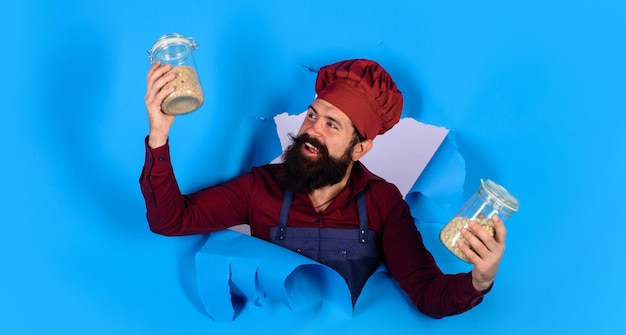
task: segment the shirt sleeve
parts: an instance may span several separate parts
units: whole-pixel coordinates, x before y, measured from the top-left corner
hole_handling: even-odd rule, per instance
[[[437,265],[432,255],[426,248],[414,222],[408,205],[399,194],[388,194],[387,199],[396,199],[389,203],[389,214],[386,218],[381,242],[385,260],[389,270],[413,303],[421,312],[434,318],[440,318],[462,313],[479,304],[490,289],[480,292],[475,289],[472,283],[471,273],[444,274]]]
[[[151,149],[147,144],[147,137],[145,143],[145,162],[139,180],[140,188],[146,204],[146,216],[151,230],[156,233],[168,236],[190,235],[207,233],[231,227],[247,221],[247,210],[252,179],[251,174],[246,174],[232,181],[206,188],[194,193],[183,195],[176,180],[170,158],[169,142],[159,148]]]

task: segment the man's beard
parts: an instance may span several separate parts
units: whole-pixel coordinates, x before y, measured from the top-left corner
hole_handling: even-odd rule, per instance
[[[303,134],[297,137],[290,135],[293,142],[283,154],[283,170],[280,181],[283,187],[290,189],[295,193],[308,194],[314,190],[326,186],[333,185],[341,181],[345,176],[348,167],[352,161],[350,153],[355,145],[350,146],[341,158],[337,159],[330,157],[327,147],[314,138],[312,138],[307,134]],[[318,159],[312,159],[304,155],[302,151],[306,141],[320,150]]]

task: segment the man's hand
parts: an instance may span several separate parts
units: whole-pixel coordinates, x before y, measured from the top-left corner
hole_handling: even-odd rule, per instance
[[[504,251],[506,235],[506,229],[503,223],[499,217],[494,215],[491,219],[494,224],[495,233],[494,238],[483,228],[477,223],[470,221],[468,225],[468,229],[462,229],[461,234],[467,240],[468,244],[459,242],[458,247],[465,255],[474,266],[472,273],[472,283],[476,290],[483,291],[489,288],[494,280]]]
[[[170,128],[174,121],[175,116],[162,113],[161,104],[164,99],[176,89],[173,86],[163,89],[164,85],[175,78],[175,74],[167,72],[173,67],[169,64],[161,66],[160,61],[151,66],[146,78],[147,82],[147,89],[145,97],[145,104],[147,109],[150,128],[148,142],[149,148],[156,148],[164,145],[167,141]]]

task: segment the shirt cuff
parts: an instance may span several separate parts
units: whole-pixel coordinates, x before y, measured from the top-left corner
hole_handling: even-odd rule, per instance
[[[148,142],[148,137],[147,135],[144,141],[145,147],[145,156],[144,171],[145,175],[151,175],[160,172],[169,170],[171,166],[170,156],[169,139],[163,146],[153,149],[149,147]]]
[[[463,282],[461,289],[465,298],[467,299],[467,302],[470,307],[473,307],[479,304],[483,299],[486,294],[490,292],[493,286],[493,282],[485,291],[480,291],[476,290],[472,283],[472,277],[471,272],[466,274],[466,278]]]

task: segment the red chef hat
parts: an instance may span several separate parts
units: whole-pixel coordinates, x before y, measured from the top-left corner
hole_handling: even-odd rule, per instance
[[[393,127],[399,120],[402,112],[403,100],[402,94],[393,81],[390,75],[376,62],[364,59],[353,59],[339,62],[322,67],[318,72],[315,87],[318,97],[332,104],[346,114],[353,123],[360,134],[369,139],[373,139],[377,135],[382,134]]]

